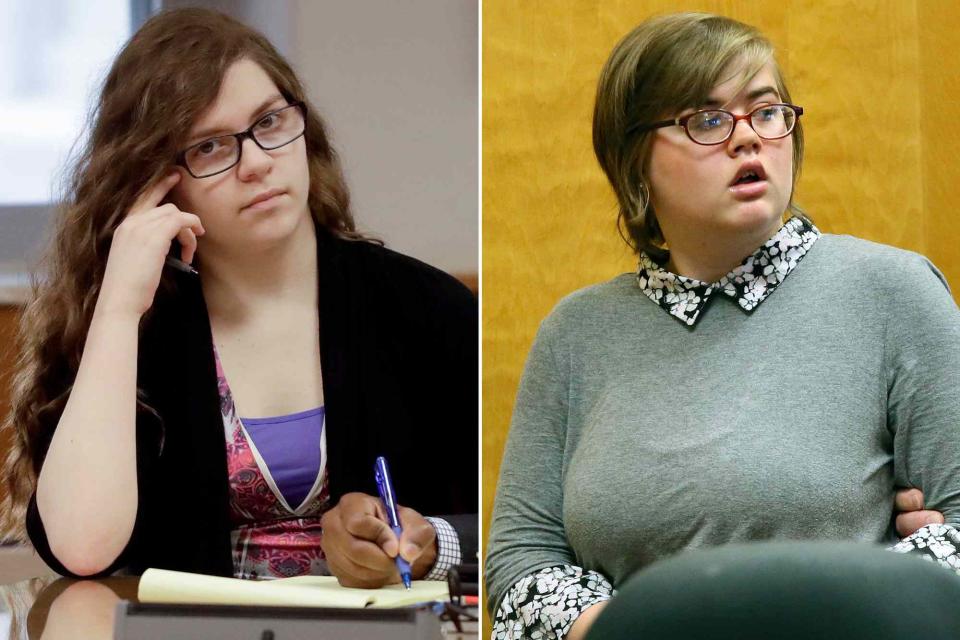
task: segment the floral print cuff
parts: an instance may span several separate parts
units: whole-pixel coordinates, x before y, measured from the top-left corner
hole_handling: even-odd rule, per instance
[[[924,526],[889,549],[889,550],[900,553],[914,553],[954,571],[960,576],[960,531],[952,524],[932,524]]]
[[[611,598],[615,591],[611,584],[602,574],[571,565],[559,565],[541,570],[518,581],[505,595],[494,618],[492,640],[519,640],[524,639],[547,640],[561,640],[565,638],[574,622],[581,613],[594,604]]]

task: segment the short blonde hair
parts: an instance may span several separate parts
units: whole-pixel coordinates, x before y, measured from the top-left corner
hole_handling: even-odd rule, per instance
[[[678,13],[650,18],[636,27],[617,44],[603,68],[598,85],[593,122],[593,142],[596,155],[616,194],[619,206],[618,225],[622,236],[636,252],[642,251],[662,264],[669,255],[650,200],[648,174],[653,132],[635,130],[637,125],[669,117],[684,109],[700,107],[715,86],[724,80],[721,76],[735,61],[743,61],[744,85],[768,63],[772,62],[776,86],[784,102],[791,102],[790,94],[774,57],[772,44],[755,28],[729,18],[705,13]],[[793,134],[793,186],[799,176],[803,155],[803,131],[799,119]],[[802,210],[794,204],[792,189],[789,208],[792,213],[806,217]]]

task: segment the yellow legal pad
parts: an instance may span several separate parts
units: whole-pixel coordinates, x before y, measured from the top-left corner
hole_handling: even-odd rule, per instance
[[[401,607],[427,601],[445,601],[449,599],[447,584],[442,581],[414,581],[409,591],[399,584],[376,589],[347,588],[339,585],[336,578],[331,576],[305,576],[265,581],[255,581],[149,568],[141,577],[138,590],[138,601],[145,603],[326,607],[351,608],[384,608]]]

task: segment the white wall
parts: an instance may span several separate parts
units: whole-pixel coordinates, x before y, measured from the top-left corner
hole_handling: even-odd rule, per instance
[[[290,0],[293,29],[289,52],[314,101],[326,119],[350,186],[358,225],[385,240],[389,246],[451,272],[478,273],[478,9],[474,0],[353,0]]]
[[[264,33],[294,66],[329,127],[334,146],[339,153],[350,189],[358,227],[386,241],[388,246],[453,273],[479,273],[478,260],[478,134],[478,5],[476,0],[162,0],[163,7],[204,6],[229,13]]]

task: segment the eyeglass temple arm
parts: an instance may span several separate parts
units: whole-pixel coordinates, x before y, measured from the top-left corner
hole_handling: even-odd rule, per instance
[[[648,131],[653,129],[676,125],[681,125],[681,117],[679,117],[674,119],[645,124],[636,123],[627,128],[627,133]]]

